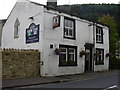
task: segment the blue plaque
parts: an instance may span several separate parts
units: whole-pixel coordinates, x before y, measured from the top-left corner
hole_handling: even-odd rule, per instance
[[[30,27],[26,29],[26,43],[30,43],[39,42],[39,25],[40,24],[36,25],[33,23],[29,26]]]

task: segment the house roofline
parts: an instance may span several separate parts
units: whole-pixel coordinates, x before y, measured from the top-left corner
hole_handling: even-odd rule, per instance
[[[109,26],[105,24],[92,20],[84,18],[79,15],[74,14],[63,10],[61,10],[57,8],[52,7],[35,2],[31,1],[29,2],[32,3],[36,5],[43,6],[49,10],[49,9],[57,11],[61,13],[63,13],[73,16],[77,17],[81,19],[87,20],[87,21],[91,22],[105,26],[109,28]]]

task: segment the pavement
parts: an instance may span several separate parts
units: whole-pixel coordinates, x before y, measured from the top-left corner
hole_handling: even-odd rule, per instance
[[[3,89],[12,88],[18,87],[29,86],[36,85],[45,84],[54,83],[65,82],[79,80],[85,80],[93,78],[102,76],[106,75],[115,74],[117,73],[118,75],[118,70],[108,70],[110,71],[106,71],[92,72],[88,72],[80,74],[68,75],[57,76],[45,77],[34,77],[28,78],[16,79],[6,80],[2,80],[2,87]]]

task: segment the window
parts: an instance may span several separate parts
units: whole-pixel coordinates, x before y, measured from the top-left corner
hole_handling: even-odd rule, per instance
[[[64,20],[64,38],[73,39],[75,39],[75,20],[74,19],[66,18]]]
[[[104,49],[96,49],[96,60],[95,64],[98,65],[103,65],[104,63]]]
[[[96,29],[96,42],[99,43],[103,43],[103,32],[102,27],[97,26]]]
[[[69,60],[71,61],[75,61],[75,49],[73,48],[69,48]]]
[[[14,38],[18,38],[19,36],[20,24],[19,20],[17,19],[19,18],[17,18],[14,25]]]
[[[60,44],[61,55],[59,57],[59,66],[76,66],[77,64],[77,47],[75,46],[61,45]]]

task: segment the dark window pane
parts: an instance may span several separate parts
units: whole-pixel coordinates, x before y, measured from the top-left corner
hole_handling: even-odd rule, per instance
[[[68,35],[68,29],[65,28],[65,35]]]
[[[73,31],[71,30],[69,30],[69,36],[73,36]]]
[[[96,55],[96,65],[99,65],[104,64],[104,50],[102,49],[98,49],[97,48],[96,53],[99,53],[97,57]]]
[[[60,57],[60,64],[62,65],[66,65],[67,63],[66,58],[66,54],[61,54]]]
[[[69,54],[69,60],[74,61],[74,54]]]

